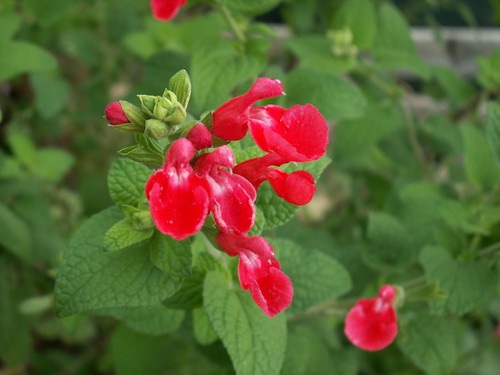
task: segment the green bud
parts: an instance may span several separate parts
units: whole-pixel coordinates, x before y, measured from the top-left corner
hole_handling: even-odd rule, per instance
[[[119,102],[125,114],[131,123],[137,125],[141,126],[143,128],[148,117],[146,113],[138,107],[126,101],[123,100],[119,101]]]
[[[156,119],[148,119],[146,123],[144,134],[148,137],[152,138],[156,140],[161,140],[167,138],[170,134],[172,129],[164,122],[160,120]]]
[[[162,120],[166,122],[170,125],[177,125],[185,121],[186,117],[186,113],[185,109],[182,104],[178,102],[177,97],[174,93],[166,89],[162,97],[158,99],[155,108],[154,114],[156,119]]]
[[[143,210],[145,211],[140,211],[132,215],[132,224],[135,230],[144,230],[154,228],[154,224],[152,220],[151,214],[149,210]]]
[[[145,112],[145,113],[151,117],[154,117],[153,113],[157,100],[158,96],[146,95],[138,95],[139,99],[140,99],[142,108]]]
[[[346,57],[351,58],[356,56],[358,52],[358,48],[353,44],[353,36],[352,31],[348,28],[340,30],[331,30],[327,32],[327,37],[331,43],[331,50],[333,54],[338,57]]]
[[[169,88],[177,97],[178,101],[184,109],[187,109],[191,94],[191,81],[189,76],[186,70],[180,70],[170,79],[169,84]]]

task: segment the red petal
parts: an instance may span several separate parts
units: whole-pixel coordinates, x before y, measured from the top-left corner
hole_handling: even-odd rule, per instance
[[[287,162],[280,156],[276,154],[271,153],[258,158],[250,159],[238,164],[234,167],[233,172],[242,176],[252,183],[256,190],[259,188],[260,184],[268,179],[266,173],[269,166],[279,166]]]
[[[283,87],[280,81],[267,78],[259,78],[252,86],[247,93],[232,99],[225,103],[214,112],[213,117],[213,125],[212,132],[214,136],[230,141],[242,139],[246,134],[248,128],[249,110],[252,105],[259,100],[273,97],[284,94]]]
[[[205,185],[205,181],[196,175],[189,163],[194,153],[194,146],[186,139],[179,139],[172,144],[166,156],[166,164],[152,175],[147,182],[145,190],[150,203],[150,208],[153,220],[160,232],[167,234],[178,240],[184,239],[200,230],[208,213],[209,200]]]
[[[293,296],[293,289],[290,279],[284,273],[280,271],[280,265],[274,255],[274,251],[269,243],[262,236],[254,236],[236,235],[222,232],[218,235],[217,240],[225,252],[232,256],[240,255],[238,270],[241,287],[246,290],[250,290],[252,297],[259,307],[263,310],[265,314],[271,317],[289,307]]]
[[[110,125],[118,125],[128,123],[130,122],[123,110],[121,104],[118,102],[114,102],[109,104],[108,104],[105,109],[105,116]]]
[[[396,312],[392,304],[388,303],[379,297],[372,299],[361,299],[356,304],[349,312],[346,318],[345,333],[349,340],[355,345],[364,350],[373,351],[380,350],[391,344],[397,336],[398,330]]]
[[[225,232],[247,233],[252,227],[255,220],[255,209],[254,202],[256,198],[256,192],[252,185],[244,178],[238,175],[231,174],[227,171],[219,169],[216,174],[206,176],[209,188],[211,201],[210,205],[210,209],[218,226]]]
[[[311,174],[306,171],[298,171],[288,174],[278,169],[268,168],[266,172],[270,183],[278,196],[295,205],[304,205],[309,203],[313,197],[316,189],[314,185],[314,179]]]
[[[153,14],[156,19],[164,21],[168,21],[175,17],[178,12],[180,7],[184,6],[187,2],[187,0],[151,0],[150,4]]]
[[[264,150],[268,152],[274,152],[280,155],[288,161],[302,162],[316,160],[323,156],[326,152],[326,148],[328,141],[328,125],[323,117],[315,107],[309,104],[303,106],[297,105],[287,110],[281,112],[274,106],[268,106],[253,109],[251,113],[250,129],[256,143]]]
[[[259,279],[250,286],[250,292],[257,305],[262,309],[265,314],[271,318],[289,307],[293,298],[293,288],[289,277],[277,268],[273,267],[269,269],[269,274],[264,278]]]

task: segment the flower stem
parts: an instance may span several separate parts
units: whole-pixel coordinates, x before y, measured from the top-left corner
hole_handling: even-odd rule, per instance
[[[246,38],[241,29],[238,25],[228,8],[224,5],[219,5],[218,7],[220,10],[225,20],[230,28],[237,39],[239,41],[242,43],[246,43]]]
[[[482,258],[488,257],[492,255],[497,255],[498,252],[500,252],[500,242],[498,242],[486,248],[479,251],[478,256]]]

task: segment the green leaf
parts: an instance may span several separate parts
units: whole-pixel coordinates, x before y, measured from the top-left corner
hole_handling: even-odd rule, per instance
[[[208,314],[209,318],[227,350],[238,375],[268,375],[279,374],[283,362],[287,335],[285,314],[281,314],[271,319],[266,316],[255,303],[247,292],[231,290],[223,275],[217,272],[209,272],[205,279],[203,296],[204,300],[204,306]]]
[[[483,190],[490,190],[494,188],[499,181],[500,175],[496,163],[485,136],[480,130],[473,126],[468,124],[462,124],[460,128],[464,145],[465,159],[465,170],[468,180],[477,187]]]
[[[185,276],[191,276],[192,260],[192,255],[191,251],[190,240],[177,241],[169,236],[161,234],[157,230],[149,242],[150,259],[153,264],[161,270],[169,274],[182,277]]]
[[[118,206],[127,205],[135,207],[141,202],[146,199],[144,190],[147,181],[153,172],[141,164],[125,158],[119,158],[111,166],[108,175],[108,187],[110,195],[113,200]]]
[[[270,10],[278,5],[282,0],[220,0],[220,3],[226,5],[231,8],[235,10],[256,14],[263,13]]]
[[[178,341],[172,341],[169,336],[151,336],[136,332],[120,324],[114,332],[110,340],[110,348],[109,357],[113,365],[113,372],[117,375],[152,375],[173,373],[177,373],[179,369],[179,360],[189,355],[183,343]]]
[[[93,216],[75,233],[70,242],[57,275],[55,290],[55,305],[58,315],[62,317],[81,312],[116,306],[148,306],[153,305],[167,298],[178,290],[182,282],[180,278],[165,273],[156,268],[149,260],[148,245],[133,246],[118,252],[108,252],[104,251],[103,243],[104,235],[111,226],[123,217],[119,210],[113,207]]]
[[[352,0],[343,2],[340,8],[335,14],[332,24],[334,29],[340,29],[349,28],[353,35],[353,43],[361,49],[371,47],[377,32],[377,21],[375,7],[372,1],[368,0]]]
[[[382,108],[371,104],[367,109],[363,117],[356,119],[340,121],[335,129],[335,142],[333,149],[335,156],[340,160],[357,158],[363,155],[379,142],[397,130],[399,126],[398,119],[398,113],[390,109]]]
[[[240,53],[236,52],[233,47],[225,42],[219,42],[216,44],[209,44],[195,49],[192,61],[193,96],[196,107],[200,112],[216,108],[229,98],[231,92],[235,86],[258,75],[265,67],[266,59],[258,54]]]
[[[0,80],[10,79],[27,72],[38,72],[50,70],[56,68],[57,64],[54,57],[43,49],[31,43],[25,42],[18,42],[4,41],[0,40],[0,55],[3,59],[0,59]]]
[[[59,182],[73,165],[75,161],[74,157],[64,150],[56,148],[44,148],[37,151],[36,156],[36,162],[30,166],[30,170],[35,174],[51,182]]]
[[[9,258],[0,253],[0,354],[0,358],[7,368],[13,368],[29,360],[30,353],[32,350],[32,336],[30,332],[30,319],[18,312],[18,307],[21,302],[26,296],[26,292],[24,286],[19,284],[20,278],[14,263],[11,263]],[[0,234],[0,238],[3,238],[3,234]]]
[[[29,168],[30,167],[36,164],[36,155],[37,151],[31,139],[27,135],[20,131],[10,128],[7,133],[7,139],[13,153],[16,158],[23,164]]]
[[[69,92],[69,86],[67,82],[57,75],[44,72],[45,73],[31,73],[30,78],[31,84],[34,90],[35,96],[35,107],[44,119],[51,119],[62,111],[67,101]]]
[[[337,76],[311,69],[299,67],[288,74],[285,81],[286,101],[287,105],[294,105],[298,103],[310,103],[316,106],[325,118],[338,120],[348,118],[356,118],[361,116],[365,111],[367,104],[365,97],[358,87],[346,80]]]
[[[11,39],[16,32],[19,28],[21,24],[21,20],[19,16],[15,13],[4,13],[0,15],[0,41],[7,40]]]
[[[104,237],[104,247],[110,251],[117,251],[143,241],[151,237],[154,231],[153,228],[142,230],[137,230],[133,225],[132,221],[128,218],[124,218],[112,226],[106,233]]]
[[[299,35],[292,37],[285,41],[287,47],[299,58],[300,66],[305,68],[309,67],[330,74],[334,75],[350,71],[356,67],[356,60],[348,57],[340,57],[334,56],[331,50],[331,42],[324,36],[314,34],[312,35]]]
[[[473,98],[475,91],[473,85],[466,80],[465,78],[461,77],[450,68],[442,66],[432,67],[432,73],[437,82],[443,89],[448,99],[449,99],[454,108],[457,108]]]
[[[196,339],[199,343],[203,345],[207,345],[211,344],[217,340],[218,336],[214,329],[212,324],[209,319],[206,311],[204,307],[200,307],[192,310],[193,322],[193,329]]]
[[[262,232],[264,229],[266,225],[266,220],[264,215],[262,211],[257,207],[256,208],[256,212],[255,221],[253,226],[251,229],[247,234],[247,235],[252,236],[259,236]]]
[[[1,203],[0,204],[0,246],[9,251],[16,256],[25,261],[30,261],[33,257],[31,237],[28,227],[17,215]]]
[[[487,132],[486,134],[489,145],[494,156],[498,167],[500,164],[500,104],[494,102],[490,102],[488,106],[488,117]]]
[[[403,328],[403,333],[399,335],[397,342],[398,346],[404,354],[412,360],[416,366],[420,368],[430,375],[442,375],[449,374],[458,359],[458,355],[454,337],[449,326],[449,322],[444,318],[423,314],[419,314],[413,319],[405,324]]]
[[[190,310],[202,306],[202,302],[203,284],[206,273],[210,271],[217,271],[225,275],[228,281],[232,278],[229,272],[217,259],[207,252],[206,245],[202,236],[197,236],[191,247],[193,255],[193,260],[192,275],[185,278],[180,290],[163,303],[168,307]]]
[[[180,310],[168,309],[162,303],[150,306],[128,307],[114,307],[96,310],[91,313],[100,315],[111,316],[122,322],[125,326],[135,331],[143,334],[156,336],[173,332],[178,329],[185,317],[185,312]]]
[[[289,309],[289,313],[299,313],[317,304],[334,299],[348,292],[351,288],[351,279],[349,273],[341,264],[331,257],[317,250],[308,248],[307,250],[291,241],[282,239],[279,239],[270,241],[278,253],[283,272],[289,276],[292,281],[294,292],[294,297],[291,305]]]
[[[430,74],[428,66],[421,60],[417,54],[415,45],[411,38],[408,24],[396,7],[388,3],[383,3],[379,10],[379,20],[376,37],[374,45],[374,55],[377,65],[386,69],[400,69],[407,70],[419,76],[424,79],[428,79]]]
[[[453,259],[447,251],[438,247],[434,247],[428,246],[423,249],[420,256],[420,262],[424,267],[427,278],[429,282],[438,282],[439,287],[448,293],[448,298],[442,301],[435,301],[431,302],[431,307],[433,311],[443,314],[449,312],[457,314],[463,314],[481,307],[489,301],[495,292],[495,276],[485,263],[478,261],[471,261],[465,262]]]
[[[369,215],[368,230],[367,236],[371,244],[363,249],[363,258],[369,266],[376,268],[383,269],[387,267],[403,268],[414,262],[417,257],[419,248],[415,247],[409,231],[404,227],[398,219],[388,214],[380,212],[376,212]]]

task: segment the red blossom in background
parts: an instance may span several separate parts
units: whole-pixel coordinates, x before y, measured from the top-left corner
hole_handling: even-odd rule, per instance
[[[377,297],[370,299],[360,299],[349,312],[346,318],[346,322],[344,331],[348,339],[356,346],[364,350],[371,351],[381,350],[391,344],[397,336],[398,331],[396,310],[393,305],[396,294],[396,290],[394,286],[386,285],[380,288]]]
[[[272,317],[289,307],[293,297],[293,289],[290,279],[280,269],[280,264],[274,255],[274,251],[270,244],[262,237],[258,236],[247,236],[239,234],[233,234],[221,232],[217,237],[217,241],[223,250],[231,256],[239,256],[238,273],[241,286],[245,290],[249,290],[253,299],[268,317]]]
[[[130,122],[123,110],[122,105],[118,102],[114,102],[109,104],[108,104],[105,109],[105,116],[110,125],[118,125],[125,124]]]
[[[168,21],[175,17],[178,12],[180,7],[184,6],[187,2],[187,0],[151,0],[150,4],[154,17],[159,20],[164,21]]]

